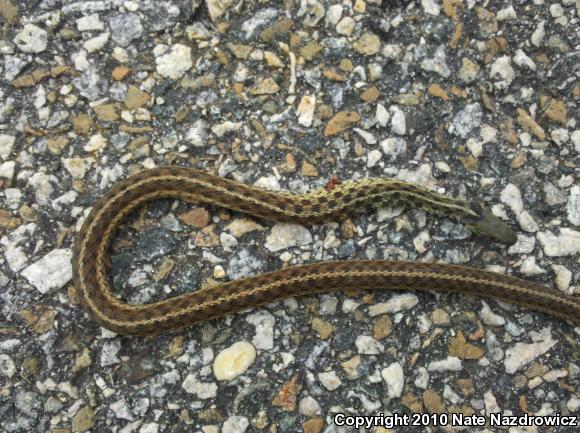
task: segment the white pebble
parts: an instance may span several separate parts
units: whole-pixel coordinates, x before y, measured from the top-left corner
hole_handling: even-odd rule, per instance
[[[403,388],[405,381],[405,377],[402,368],[400,364],[396,362],[391,364],[385,368],[381,372],[381,376],[387,385],[387,390],[389,398],[399,398],[402,394]]]
[[[213,371],[217,380],[221,381],[234,379],[245,372],[254,362],[256,358],[256,351],[253,345],[247,342],[240,341],[221,351],[216,357],[213,364]]]

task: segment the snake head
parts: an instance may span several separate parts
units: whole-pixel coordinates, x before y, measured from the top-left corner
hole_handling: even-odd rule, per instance
[[[517,236],[513,230],[505,223],[500,219],[494,215],[485,207],[479,203],[471,203],[471,209],[477,214],[474,216],[469,218],[467,224],[468,228],[475,234],[481,236],[489,238],[499,243],[510,246],[517,242]]]

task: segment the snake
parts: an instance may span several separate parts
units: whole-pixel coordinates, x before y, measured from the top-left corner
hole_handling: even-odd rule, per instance
[[[465,226],[476,235],[504,245],[514,244],[518,238],[509,225],[497,217],[480,202],[470,202],[438,193],[419,185],[392,178],[368,178],[342,182],[331,187],[322,187],[303,194],[272,190],[247,184],[189,167],[167,166],[143,170],[113,185],[110,190],[98,198],[84,219],[75,239],[73,249],[73,283],[82,307],[101,326],[120,334],[144,336],[179,330],[188,326],[290,297],[345,290],[439,291],[494,298],[544,313],[580,326],[580,302],[577,297],[539,284],[499,273],[462,265],[439,263],[387,260],[339,260],[284,267],[275,271],[225,282],[213,287],[207,286],[162,300],[143,304],[132,304],[125,302],[113,293],[109,278],[111,241],[119,226],[132,211],[148,202],[164,198],[172,198],[194,203],[216,206],[247,214],[262,220],[311,226],[328,222],[337,222],[387,206],[401,205],[421,209],[434,215],[450,218]]]

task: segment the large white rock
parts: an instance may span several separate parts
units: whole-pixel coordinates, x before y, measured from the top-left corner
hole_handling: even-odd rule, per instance
[[[383,379],[387,385],[387,389],[389,398],[397,398],[401,396],[405,380],[405,378],[402,367],[399,363],[392,363],[381,371],[381,375]]]
[[[157,66],[156,69],[159,74],[165,77],[175,80],[179,79],[188,71],[192,68],[193,64],[191,56],[191,48],[182,44],[176,44],[172,46],[170,51],[155,58]]]
[[[21,274],[38,290],[43,294],[48,292],[52,289],[59,289],[68,283],[72,277],[72,251],[69,249],[55,249],[47,254],[42,258],[24,269]]]
[[[545,254],[551,257],[567,256],[580,253],[580,232],[567,228],[561,228],[559,235],[549,232],[540,232],[537,236]]]
[[[267,237],[265,246],[269,251],[276,252],[291,247],[307,245],[312,242],[312,237],[309,231],[303,226],[296,224],[284,223],[280,223],[273,226],[270,235]]]
[[[33,24],[30,23],[25,25],[22,31],[16,35],[13,41],[22,52],[29,53],[40,53],[46,49],[48,38],[47,32]]]

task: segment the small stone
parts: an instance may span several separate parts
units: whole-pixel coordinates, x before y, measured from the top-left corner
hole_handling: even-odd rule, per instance
[[[179,79],[188,71],[193,67],[193,62],[191,56],[191,47],[180,44],[174,44],[169,52],[155,58],[157,73],[165,77],[175,80]]]
[[[542,339],[534,343],[518,343],[516,344],[505,352],[504,366],[507,373],[512,374],[519,370],[538,357],[544,354],[557,344],[557,341],[552,339],[551,335],[547,332],[543,331]]]
[[[91,137],[87,143],[83,148],[86,152],[94,152],[99,151],[105,148],[107,144],[107,140],[103,135],[99,134],[96,134],[92,136]]]
[[[352,33],[356,24],[356,23],[353,18],[352,18],[348,16],[343,18],[338,23],[335,28],[336,31],[339,35],[348,36],[352,35]]]
[[[129,86],[125,99],[125,105],[128,110],[134,110],[139,108],[146,104],[149,101],[150,95],[135,86]]]
[[[442,413],[446,411],[446,407],[440,395],[433,389],[427,389],[423,394],[423,402],[428,412],[432,414],[435,413]]]
[[[383,152],[391,162],[398,159],[405,157],[407,149],[406,141],[402,138],[398,137],[388,138],[384,140],[379,144]]]
[[[237,218],[227,225],[225,229],[229,230],[237,239],[247,233],[254,231],[261,231],[266,229],[261,225],[252,220],[248,219],[243,219]]]
[[[264,54],[264,58],[268,66],[274,68],[282,68],[284,67],[284,63],[282,61],[274,52],[270,51],[265,51]]]
[[[387,337],[391,334],[392,330],[392,322],[389,316],[385,314],[380,316],[379,318],[375,323],[373,327],[373,337],[377,340],[383,339]]]
[[[539,232],[537,236],[545,254],[551,257],[557,257],[574,255],[580,253],[580,232],[567,228],[561,228],[559,236],[550,232]]]
[[[353,47],[355,50],[364,55],[374,55],[378,53],[381,48],[381,43],[379,37],[373,33],[367,32],[362,35],[358,40],[354,42]]]
[[[477,77],[479,70],[479,66],[469,58],[464,57],[462,60],[462,66],[459,72],[459,76],[463,82],[468,84],[473,82]]]
[[[573,224],[580,227],[580,185],[575,185],[570,189],[570,193],[566,209],[567,209],[568,220]]]
[[[90,406],[85,406],[77,412],[72,419],[72,432],[84,432],[92,428],[94,424],[94,412]]]
[[[213,371],[216,379],[220,381],[231,380],[242,374],[254,363],[256,356],[256,349],[249,343],[240,341],[221,351],[216,357],[213,364]]]
[[[382,154],[380,150],[376,149],[370,151],[367,155],[367,167],[370,168],[374,167],[377,163],[382,157]]]
[[[538,25],[532,34],[531,38],[530,39],[532,44],[536,47],[540,47],[542,44],[543,39],[545,35],[545,22],[543,19]]]
[[[103,48],[109,39],[110,33],[106,32],[94,37],[87,40],[83,43],[83,47],[89,54],[94,52],[99,51]]]
[[[490,73],[491,78],[498,78],[499,80],[495,85],[501,88],[505,88],[509,87],[514,80],[516,76],[515,72],[511,64],[511,59],[508,55],[497,58],[491,66]]]
[[[428,93],[433,96],[442,99],[446,101],[449,100],[449,95],[446,90],[442,88],[439,84],[431,84],[428,88]]]
[[[324,422],[323,418],[319,417],[314,417],[302,423],[302,428],[304,432],[305,433],[319,433],[321,432],[323,427],[324,427]]]
[[[26,53],[40,53],[46,49],[48,41],[48,35],[46,31],[33,24],[29,23],[24,26],[21,32],[17,34],[13,41],[20,50]]]
[[[449,342],[448,347],[448,352],[449,356],[456,357],[462,359],[480,359],[485,353],[483,349],[467,342],[464,335],[461,331],[457,331],[456,336]]]
[[[130,73],[130,69],[128,67],[122,66],[118,66],[113,69],[112,74],[112,78],[116,81],[122,81]]]
[[[427,366],[428,371],[458,371],[462,369],[462,362],[459,358],[455,357],[447,357],[446,359],[438,361],[431,361]]]
[[[109,122],[113,122],[118,121],[120,117],[118,112],[119,106],[116,104],[103,104],[94,107],[93,109],[96,115],[99,120]]]
[[[333,391],[340,387],[342,383],[337,375],[335,371],[330,371],[326,372],[318,373],[318,378],[324,387],[329,391]]]
[[[320,404],[311,396],[306,396],[301,399],[298,405],[299,413],[304,416],[310,417],[322,414],[322,410]]]
[[[496,327],[499,326],[503,326],[506,322],[504,318],[499,315],[494,313],[486,302],[482,301],[483,308],[479,311],[479,315],[485,325]]]
[[[294,375],[292,378],[285,382],[279,390],[277,395],[272,401],[272,405],[279,407],[283,410],[289,412],[293,412],[296,408],[297,401],[297,397],[301,389],[301,385],[298,381],[298,376]]]
[[[311,41],[312,42],[307,43],[305,46],[300,49],[300,55],[307,61],[311,61],[318,57],[321,51],[322,51],[322,47],[316,43]]]
[[[271,78],[264,79],[259,79],[255,85],[249,89],[249,93],[253,95],[261,95],[274,94],[278,92],[280,88],[276,82]]]
[[[139,38],[144,30],[139,15],[132,13],[128,13],[126,14],[119,14],[112,16],[109,20],[109,24],[111,31],[113,40],[122,47],[126,47],[134,40]]]
[[[572,280],[572,272],[563,265],[552,264],[552,268],[555,274],[555,282],[558,289],[564,292],[568,292],[569,287]]]
[[[194,122],[192,127],[187,131],[186,135],[186,139],[195,147],[205,147],[207,143],[207,124],[204,119],[199,119]]]
[[[386,109],[383,105],[379,103],[376,110],[375,117],[376,123],[385,129],[388,124],[390,119],[390,115]]]
[[[468,137],[471,132],[481,124],[483,114],[481,107],[478,103],[467,104],[463,110],[456,114],[448,128],[449,132],[464,139]]]
[[[71,175],[75,179],[83,179],[87,172],[92,166],[95,161],[92,157],[83,158],[77,157],[72,158],[66,158],[62,161],[65,168]]]
[[[200,229],[202,229],[208,225],[210,220],[210,216],[208,211],[204,208],[195,208],[188,212],[182,214],[178,216],[179,221],[190,226]]]
[[[316,100],[314,95],[304,95],[296,111],[296,114],[298,118],[298,123],[306,127],[310,127],[312,124],[314,113]]]
[[[371,87],[364,91],[360,96],[363,101],[369,103],[375,102],[379,97],[380,93],[376,86],[371,86]]]
[[[15,136],[13,136],[5,134],[0,134],[0,157],[4,160],[8,159],[13,149],[15,141]]]
[[[336,135],[348,129],[359,122],[360,118],[359,114],[355,112],[341,111],[334,116],[328,123],[325,129],[324,134],[325,136],[329,136]]]
[[[247,418],[243,416],[234,415],[229,417],[224,423],[221,430],[222,433],[244,433],[247,429],[249,425],[249,422]]]
[[[231,7],[235,0],[207,0],[206,3],[211,19],[215,24],[218,18],[227,10]]]
[[[406,135],[406,118],[405,114],[401,109],[396,106],[391,106],[389,110],[391,117],[391,131],[398,135]]]
[[[387,386],[387,390],[389,398],[397,398],[401,397],[405,381],[405,377],[402,368],[400,364],[396,362],[391,364],[387,367],[381,370],[381,376],[385,382]]]
[[[80,114],[72,119],[73,127],[76,132],[81,135],[88,135],[91,131],[94,125],[94,123],[92,119],[89,115],[85,114]]]
[[[194,242],[196,246],[206,247],[219,246],[220,242],[218,235],[214,231],[215,225],[208,225],[208,226],[199,231],[196,235]]]
[[[524,109],[518,108],[517,111],[518,116],[517,117],[517,122],[523,129],[532,133],[540,140],[545,140],[546,136],[544,131],[536,122]]]
[[[395,295],[390,298],[387,302],[380,303],[370,306],[368,310],[371,317],[387,313],[393,314],[402,311],[411,309],[417,305],[418,301],[418,297],[411,293],[404,293],[406,294]]]
[[[72,264],[71,266],[72,253],[70,249],[54,249],[39,260],[25,268],[21,273],[28,281],[32,285],[44,295],[53,289],[59,289],[65,286],[72,278]]]
[[[337,4],[330,6],[327,10],[325,20],[325,21],[327,25],[334,26],[338,23],[342,16],[343,10],[343,6],[339,4]]]
[[[285,17],[279,19],[273,24],[265,28],[260,34],[260,38],[265,42],[269,42],[275,38],[284,35],[288,34],[294,25],[294,22],[290,19]]]
[[[447,325],[450,323],[450,319],[449,315],[445,310],[438,308],[432,312],[432,318],[433,324],[438,325]]]
[[[267,237],[265,246],[269,251],[274,252],[293,247],[307,245],[312,242],[312,236],[308,230],[303,226],[295,224],[283,223],[278,223],[273,226],[270,235]]]
[[[355,344],[357,348],[359,354],[370,355],[378,355],[384,351],[384,345],[370,336],[361,335],[357,337]]]
[[[565,125],[567,122],[567,110],[565,102],[560,100],[552,99],[547,103],[547,105],[544,110],[544,114],[549,120]],[[542,105],[545,105],[544,101],[542,99]]]
[[[319,335],[322,340],[328,339],[334,332],[336,328],[326,321],[322,319],[314,317],[311,322],[312,329],[316,331]]]
[[[189,373],[186,377],[182,383],[182,388],[188,393],[196,395],[198,398],[203,400],[215,398],[217,394],[218,386],[217,384],[210,382],[202,382],[198,381],[193,373]]]
[[[0,354],[0,373],[2,376],[10,378],[13,377],[16,372],[16,368],[12,358],[6,354]]]
[[[79,32],[88,31],[103,31],[105,28],[104,23],[100,19],[99,14],[92,14],[90,15],[84,16],[76,20],[77,28]]]

